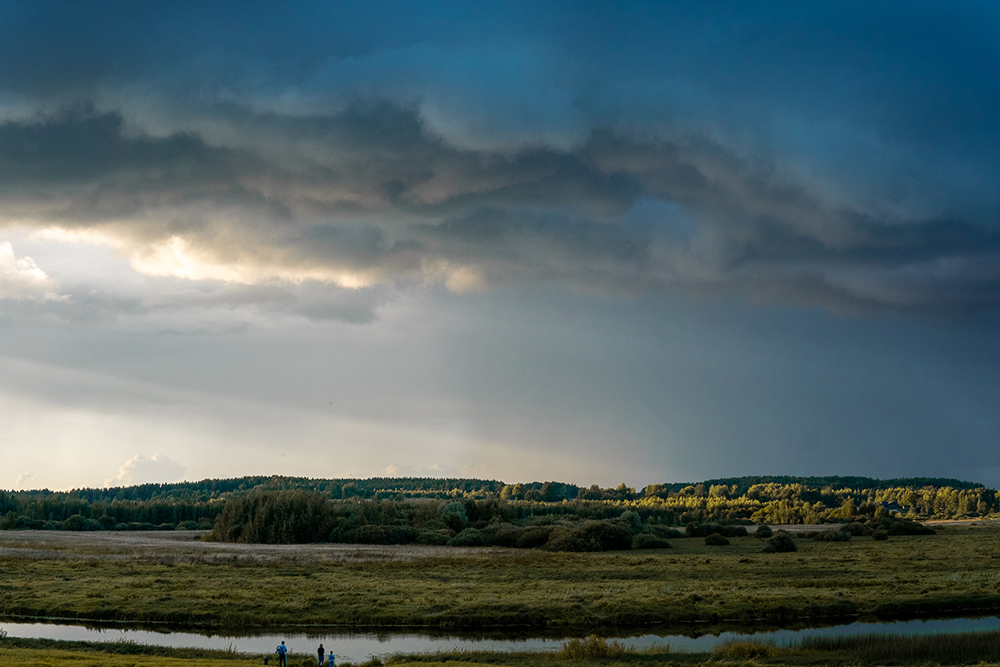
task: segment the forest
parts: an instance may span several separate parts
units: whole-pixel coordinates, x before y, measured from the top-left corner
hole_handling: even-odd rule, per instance
[[[623,484],[613,488],[583,487],[553,481],[509,484],[493,480],[416,478],[319,479],[272,476],[54,492],[49,490],[0,491],[0,530],[211,530],[212,539],[253,542],[322,542],[451,544],[457,546],[493,545],[534,547],[563,542],[580,550],[620,548],[636,543],[654,546],[707,525],[734,526],[753,524],[846,524],[893,518],[910,520],[983,518],[1000,514],[997,491],[966,481],[929,478],[882,480],[859,477],[749,477],[718,479],[694,484],[652,484],[638,491]]]

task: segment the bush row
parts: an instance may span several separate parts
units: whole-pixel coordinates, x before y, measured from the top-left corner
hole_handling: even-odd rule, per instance
[[[290,491],[253,494],[230,501],[212,529],[211,539],[230,542],[265,543],[333,542],[363,544],[418,544],[463,547],[496,546],[527,549],[539,548],[556,551],[596,551],[670,548],[670,538],[684,537],[684,533],[643,518],[637,513],[627,510],[610,519],[585,519],[570,515],[530,515],[517,518],[517,514],[504,506],[473,501],[403,503],[370,501],[364,503],[331,501],[320,494]]]
[[[199,521],[185,521],[177,523],[166,523],[155,524],[148,522],[127,522],[101,521],[77,515],[73,515],[62,521],[32,519],[25,517],[19,517],[9,528],[16,530],[55,530],[78,531],[98,531],[102,530],[123,531],[197,530],[210,530],[213,524],[206,518]]]

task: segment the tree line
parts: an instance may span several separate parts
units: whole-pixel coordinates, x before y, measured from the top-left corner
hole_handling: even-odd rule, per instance
[[[494,480],[419,478],[322,479],[264,476],[70,491],[0,491],[0,529],[132,530],[212,529],[229,508],[244,507],[235,502],[277,493],[300,492],[323,505],[327,523],[308,524],[326,540],[402,540],[393,536],[405,525],[406,541],[415,542],[423,531],[442,531],[435,508],[463,506],[470,527],[480,531],[492,524],[508,524],[523,528],[574,522],[619,520],[624,513],[638,517],[643,526],[684,527],[690,524],[797,524],[844,523],[867,517],[897,516],[914,520],[988,517],[1000,513],[998,492],[978,484],[949,479],[924,478],[881,480],[859,477],[748,477],[719,479],[693,484],[651,484],[638,491],[623,484],[616,487],[583,487],[553,481],[509,484]],[[258,525],[262,518],[226,522],[216,539],[232,539],[232,526]],[[363,525],[386,527],[388,537]],[[437,543],[442,539],[425,534],[418,539]],[[268,528],[284,535],[299,529]],[[447,542],[463,531],[457,529],[454,535],[441,533]]]

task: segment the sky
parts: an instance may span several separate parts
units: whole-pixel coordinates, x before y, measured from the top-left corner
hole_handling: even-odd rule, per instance
[[[0,489],[65,489],[256,475],[466,477],[631,486],[745,475],[949,476],[1000,488],[1000,5],[993,2],[379,2],[69,2],[10,0],[0,10]]]

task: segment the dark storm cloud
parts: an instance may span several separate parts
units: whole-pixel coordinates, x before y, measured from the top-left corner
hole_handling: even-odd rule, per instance
[[[197,137],[186,134],[177,134],[161,139],[122,136],[122,117],[114,113],[96,114],[92,109],[82,108],[54,116],[0,124],[0,188],[10,197],[22,192],[50,189],[57,196],[63,187],[110,187],[120,194],[132,189],[140,196],[182,188],[188,195],[196,189],[207,193],[231,185],[241,173],[253,168],[245,164],[251,156],[236,154],[231,150],[209,147]]]
[[[431,5],[418,12],[404,5],[302,4],[280,9],[266,4],[139,4],[11,3],[0,14],[0,102],[9,102],[0,131],[0,212],[20,224],[104,231],[130,256],[146,259],[177,237],[207,266],[239,268],[237,282],[332,281],[350,272],[360,285],[441,279],[457,289],[543,280],[598,292],[634,293],[667,289],[867,311],[913,311],[947,315],[997,314],[1000,297],[998,266],[1000,96],[997,12],[986,3],[811,6],[632,3],[616,7]]]
[[[416,111],[379,103],[324,117],[261,117],[258,127],[306,139],[311,157],[292,158],[294,147],[278,156],[261,147],[212,147],[196,135],[128,136],[120,116],[84,110],[0,125],[0,167],[8,210],[37,211],[41,221],[75,227],[109,226],[134,244],[182,236],[221,263],[249,254],[275,270],[325,266],[369,272],[381,281],[412,278],[435,262],[476,271],[485,286],[527,280],[564,282],[589,290],[633,293],[664,288],[747,292],[750,297],[814,301],[850,308],[963,312],[996,311],[998,275],[989,268],[1000,252],[1000,239],[992,228],[956,219],[887,219],[868,212],[838,208],[804,186],[786,181],[702,137],[684,143],[633,139],[610,130],[598,131],[572,151],[530,147],[510,152],[458,149],[426,131]],[[645,200],[664,204],[659,214],[639,220],[633,211]]]

